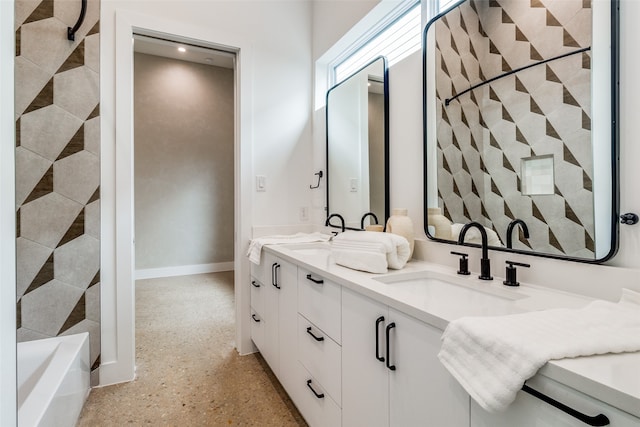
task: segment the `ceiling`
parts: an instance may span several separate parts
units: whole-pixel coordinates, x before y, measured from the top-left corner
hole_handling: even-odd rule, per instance
[[[135,34],[133,38],[134,40],[134,52],[136,52],[202,64],[233,69],[234,65],[235,53],[183,43],[152,37]],[[181,47],[184,48],[184,52],[177,50]]]

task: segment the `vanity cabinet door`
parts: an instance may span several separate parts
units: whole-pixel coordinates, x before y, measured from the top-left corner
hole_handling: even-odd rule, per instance
[[[343,288],[342,293],[342,425],[346,427],[375,427],[389,426],[389,389],[388,370],[384,362],[379,361],[375,356],[384,357],[384,322],[388,317],[388,306],[379,303]],[[376,320],[381,317],[385,320],[378,322],[378,331],[376,331]],[[376,333],[378,337],[378,348],[376,348]]]
[[[396,326],[389,332],[390,362],[396,369],[389,373],[390,417],[390,426],[432,426],[469,427],[469,396],[438,360],[437,355],[440,349],[442,331],[414,318],[390,308],[388,317]]]
[[[471,400],[471,427],[537,427],[586,427],[590,425],[571,416],[551,405],[523,391],[519,391],[515,401],[504,412],[496,413],[488,413],[478,405],[475,401]],[[640,419],[620,410],[547,378],[539,375],[526,382],[530,387],[582,413],[592,417],[602,413],[609,419],[609,427],[640,427]]]

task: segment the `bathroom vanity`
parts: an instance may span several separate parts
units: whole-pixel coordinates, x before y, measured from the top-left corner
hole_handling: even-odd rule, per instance
[[[377,275],[347,269],[332,262],[328,244],[264,246],[260,265],[252,264],[251,293],[252,340],[310,426],[427,426],[442,427],[584,426],[588,424],[525,392],[519,392],[516,401],[503,413],[489,414],[477,405],[437,359],[442,332],[450,321],[463,316],[499,315],[562,307],[584,307],[592,299],[523,283],[517,290],[506,288],[498,278],[491,282],[481,281],[472,276],[460,277],[444,266],[412,260],[403,270]],[[608,425],[619,427],[640,426],[640,352],[560,360],[547,363],[526,385],[588,416],[606,415]]]

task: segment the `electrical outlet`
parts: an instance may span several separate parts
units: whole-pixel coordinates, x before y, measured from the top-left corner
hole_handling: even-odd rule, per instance
[[[299,213],[299,217],[301,222],[308,222],[309,220],[309,212],[308,207],[300,207]]]

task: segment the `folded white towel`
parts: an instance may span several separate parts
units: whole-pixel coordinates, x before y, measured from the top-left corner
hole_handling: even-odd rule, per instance
[[[261,252],[263,246],[269,244],[286,244],[301,243],[324,242],[328,241],[331,236],[317,232],[313,233],[298,233],[291,235],[275,235],[256,238],[251,240],[246,254],[250,261],[258,265],[260,264]]]
[[[615,353],[640,351],[640,294],[624,288],[621,302],[595,301],[581,309],[557,309],[494,317],[466,317],[451,322],[443,334],[441,351],[438,356],[441,362],[481,407],[490,412],[505,410],[514,399],[526,380],[532,377],[549,360],[608,353]]]
[[[332,251],[335,263],[350,268],[375,273],[382,273],[387,272],[387,268],[400,269],[404,267],[410,256],[410,246],[406,238],[395,234],[365,231],[346,231],[333,238]]]

